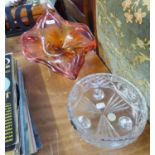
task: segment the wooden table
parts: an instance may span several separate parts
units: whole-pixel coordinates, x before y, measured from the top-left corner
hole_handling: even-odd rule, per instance
[[[36,155],[150,155],[150,127],[149,122],[146,126],[145,130],[138,140],[132,144],[122,149],[114,150],[110,150],[100,149],[87,143],[80,138],[75,132],[70,123],[67,114],[67,100],[68,94],[70,90],[76,81],[87,75],[92,73],[103,72],[108,72],[107,68],[104,65],[97,56],[93,53],[88,54],[86,57],[86,62],[82,68],[77,79],[73,81],[59,75],[50,71],[46,66],[34,63],[28,62],[22,55],[19,41],[19,37],[15,37],[6,39],[6,52],[13,52],[15,57],[18,61],[20,67],[21,67],[24,74],[25,84],[29,100],[30,106],[30,110],[34,119],[36,123],[41,140],[43,146],[41,150]]]

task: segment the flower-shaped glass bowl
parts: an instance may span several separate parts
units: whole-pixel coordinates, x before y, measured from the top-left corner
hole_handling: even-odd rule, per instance
[[[75,79],[77,76],[81,68],[84,63],[86,53],[96,48],[96,42],[94,37],[88,27],[84,24],[82,24],[65,20],[55,11],[47,8],[45,13],[39,18],[35,26],[30,30],[24,33],[21,37],[21,41],[24,55],[28,60],[33,61],[47,65],[47,66],[55,72],[59,73],[71,79]]]
[[[134,141],[140,136],[143,131],[146,124],[147,118],[147,105],[144,98],[138,89],[131,83],[125,79],[121,77],[114,75],[106,73],[99,73],[97,74],[93,74],[83,78],[76,83],[69,94],[68,103],[68,112],[69,118],[73,126],[82,138],[86,140],[86,141],[99,147],[110,148],[120,148],[126,146]]]

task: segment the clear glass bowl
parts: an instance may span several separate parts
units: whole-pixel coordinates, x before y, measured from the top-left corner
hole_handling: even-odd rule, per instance
[[[125,79],[121,77],[112,74],[104,73],[100,73],[96,74],[93,74],[85,77],[78,81],[73,87],[69,94],[68,103],[68,113],[70,121],[74,128],[84,140],[99,147],[110,148],[120,148],[126,146],[134,141],[140,136],[143,131],[146,124],[147,118],[147,105],[145,100],[140,91],[131,83]]]

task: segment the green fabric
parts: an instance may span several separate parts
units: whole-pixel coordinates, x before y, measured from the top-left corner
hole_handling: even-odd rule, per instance
[[[97,33],[99,44],[99,53],[100,55],[109,67],[113,73],[121,76],[127,79],[133,83],[139,88],[149,104],[149,90],[150,68],[150,43],[149,39],[150,31],[150,7],[149,0],[96,0],[96,3]]]

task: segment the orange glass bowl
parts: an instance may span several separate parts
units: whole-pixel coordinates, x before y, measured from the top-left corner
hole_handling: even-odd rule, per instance
[[[84,64],[85,58],[86,53],[96,48],[96,42],[95,38],[92,34],[88,27],[84,24],[79,23],[75,22],[71,22],[63,19],[56,11],[52,10],[46,9],[46,11],[38,20],[33,28],[26,32],[22,34],[21,39],[22,48],[24,55],[28,60],[43,64],[47,66],[52,70],[57,73],[59,73],[64,76],[65,76],[70,79],[76,79],[77,76],[83,64]]]

